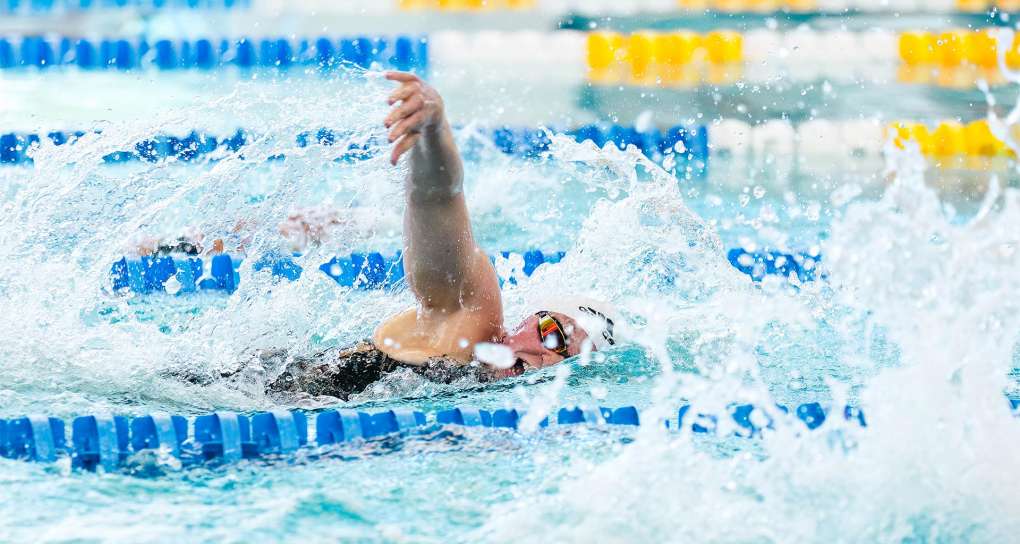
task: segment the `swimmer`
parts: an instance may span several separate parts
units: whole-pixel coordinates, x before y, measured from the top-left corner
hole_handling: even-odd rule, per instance
[[[278,233],[287,241],[292,252],[303,252],[312,247],[319,246],[331,240],[342,227],[353,228],[357,218],[361,224],[367,222],[362,218],[342,217],[339,211],[325,206],[316,206],[296,209],[289,213],[286,220],[277,225]],[[129,243],[128,251],[139,256],[154,255],[167,255],[192,256],[218,254],[226,251],[227,242],[222,238],[213,239],[208,248],[204,246],[205,235],[197,229],[191,228],[176,236],[162,237],[140,236]],[[236,243],[232,246],[231,253],[244,255],[252,239],[250,234],[242,237],[241,233],[254,225],[248,218],[237,221],[230,234]]]
[[[390,160],[394,166],[406,154],[410,169],[405,182],[404,260],[406,280],[418,304],[380,323],[371,338],[352,347],[328,349],[311,356],[296,357],[281,350],[264,350],[255,354],[230,376],[242,378],[256,371],[255,383],[267,383],[268,393],[303,393],[348,399],[388,373],[405,368],[435,382],[450,382],[469,375],[480,381],[493,381],[559,363],[588,349],[601,350],[616,344],[620,320],[610,305],[584,298],[566,296],[535,304],[524,321],[511,328],[505,327],[500,287],[494,267],[474,240],[463,188],[463,165],[438,92],[414,74],[389,71],[385,77],[399,85],[387,99],[393,107],[384,121],[393,147]],[[475,361],[475,347],[481,344],[499,344],[505,357],[495,364]]]

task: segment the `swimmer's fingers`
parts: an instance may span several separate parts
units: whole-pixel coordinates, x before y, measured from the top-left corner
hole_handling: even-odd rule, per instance
[[[405,100],[421,90],[421,84],[418,82],[412,82],[410,83],[404,84],[391,93],[387,100],[388,104],[392,105],[398,102]]]
[[[384,121],[384,125],[389,128],[399,121],[406,118],[419,111],[424,107],[425,101],[419,93],[402,102],[400,106],[394,108]]]
[[[390,130],[388,137],[390,142],[396,142],[391,155],[391,163],[396,165],[401,156],[414,147],[420,137],[423,127],[437,125],[444,119],[442,99],[435,90],[421,80],[417,75],[405,72],[386,72],[386,79],[401,83],[399,87],[390,94],[388,101],[390,105],[398,104],[389,114],[384,121],[384,125]]]
[[[396,165],[400,157],[414,146],[422,135],[418,132],[414,132],[406,135],[398,141],[393,150],[391,156],[391,164]]]
[[[384,76],[387,80],[401,82],[405,82],[418,81],[420,80],[418,76],[409,72],[389,71],[384,74]]]
[[[394,142],[401,137],[405,135],[419,130],[425,119],[426,115],[426,111],[420,110],[410,116],[403,119],[393,126],[389,134],[389,141]]]

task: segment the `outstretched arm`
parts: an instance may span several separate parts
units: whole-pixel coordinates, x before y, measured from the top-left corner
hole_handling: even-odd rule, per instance
[[[391,142],[395,142],[390,161],[395,165],[401,156],[409,152],[409,174],[406,181],[405,241],[404,264],[407,279],[423,310],[449,314],[464,312],[464,317],[479,322],[477,331],[498,330],[502,325],[502,312],[498,281],[488,257],[475,243],[463,191],[463,165],[446,117],[443,102],[437,91],[413,74],[389,71],[385,77],[401,84],[389,97],[390,105],[397,104],[385,121]]]

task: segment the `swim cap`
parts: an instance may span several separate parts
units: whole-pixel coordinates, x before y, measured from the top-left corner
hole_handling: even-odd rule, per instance
[[[600,351],[615,346],[619,340],[619,334],[623,321],[615,307],[608,303],[580,296],[568,296],[564,297],[551,297],[529,305],[533,309],[532,314],[542,311],[559,313],[569,317],[586,332],[596,351]]]

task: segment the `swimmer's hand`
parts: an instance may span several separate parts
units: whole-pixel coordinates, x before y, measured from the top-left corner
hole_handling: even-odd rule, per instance
[[[388,104],[393,105],[399,103],[385,119],[384,126],[390,130],[388,138],[390,143],[396,143],[391,153],[391,164],[396,165],[400,157],[414,146],[420,138],[423,131],[441,126],[445,120],[444,105],[441,97],[437,91],[414,74],[392,71],[385,74],[386,79],[400,83],[399,87],[388,97]]]

